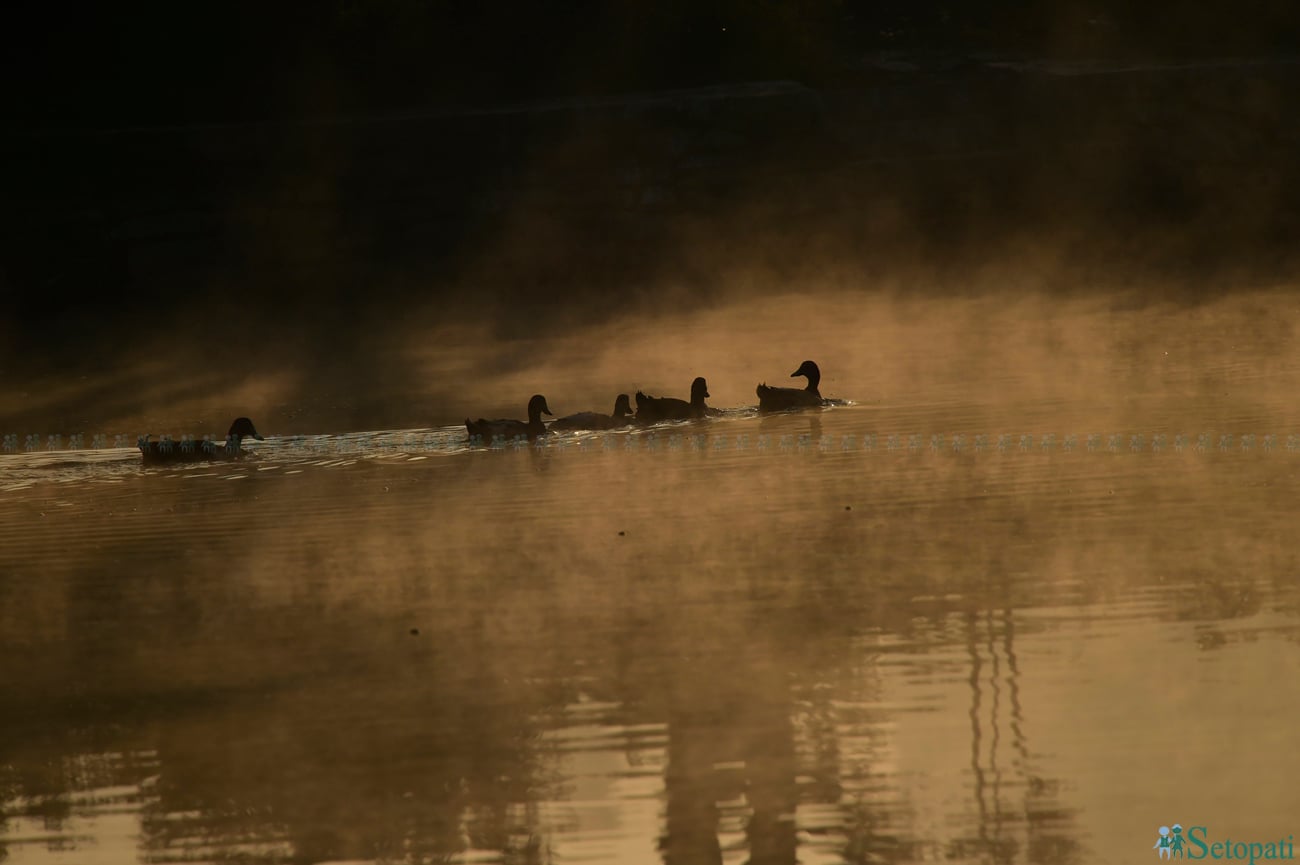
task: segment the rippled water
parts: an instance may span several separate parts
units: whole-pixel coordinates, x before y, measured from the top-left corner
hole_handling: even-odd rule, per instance
[[[144,472],[123,452],[92,453],[3,498],[5,691],[0,849],[17,862],[252,861],[1093,861],[1135,858],[1163,821],[1201,819],[1246,837],[1289,833],[1296,800],[1289,774],[1277,768],[1300,744],[1290,717],[1299,709],[1294,527],[1298,456],[1287,449],[1163,449],[1013,448],[889,447],[886,418],[864,406],[805,415],[725,418],[675,441],[625,433],[549,447],[470,452],[450,446],[409,453],[381,434],[320,440],[310,456],[281,441],[238,465]],[[6,481],[38,474],[33,458],[9,457]]]
[[[127,449],[0,455],[0,859],[20,863],[225,862],[594,862],[603,863],[1110,862],[1151,860],[1160,825],[1207,826],[1210,840],[1274,840],[1294,833],[1299,797],[1290,764],[1300,747],[1300,589],[1294,516],[1300,487],[1300,432],[1283,383],[1231,396],[1175,388],[1260,368],[1262,355],[1166,371],[1162,398],[1135,400],[1131,379],[1121,387],[1123,413],[1094,396],[991,405],[977,393],[920,391],[818,412],[762,417],[744,410],[692,426],[563,438],[540,447],[466,448],[462,427],[268,439],[244,462],[144,470]],[[1269,360],[1274,375],[1296,382],[1295,354]]]

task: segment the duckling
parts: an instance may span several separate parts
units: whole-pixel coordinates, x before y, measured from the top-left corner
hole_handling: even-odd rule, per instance
[[[702,418],[709,414],[710,410],[704,401],[709,395],[705,378],[697,376],[692,383],[690,402],[674,398],[662,398],[650,397],[639,391],[636,395],[637,410],[636,419],[638,423],[645,424],[668,420],[684,420]]]
[[[765,383],[758,386],[756,392],[759,399],[759,411],[777,411],[808,407],[816,407],[826,405],[827,401],[822,398],[818,388],[821,375],[817,363],[806,359],[790,377],[806,376],[809,382],[804,389],[768,387]]]
[[[620,428],[629,425],[632,421],[632,412],[628,394],[618,394],[612,415],[606,415],[596,412],[583,412],[557,419],[549,425],[551,430],[599,430]]]
[[[466,419],[465,424],[471,440],[477,437],[486,443],[498,438],[510,440],[525,437],[531,441],[546,433],[546,428],[541,418],[541,414],[552,414],[543,395],[535,394],[528,403],[528,422],[506,419],[489,420],[481,418],[476,421]]]
[[[187,440],[177,443],[166,437],[160,441],[151,441],[151,436],[147,435],[139,439],[138,446],[142,453],[142,462],[146,465],[189,462],[216,461],[240,459],[244,454],[242,447],[242,438],[249,437],[261,441],[265,438],[258,433],[248,417],[240,417],[234,420],[228,432],[224,446],[210,440],[198,442]]]

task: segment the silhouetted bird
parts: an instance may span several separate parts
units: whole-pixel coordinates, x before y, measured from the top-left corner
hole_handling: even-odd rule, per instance
[[[806,359],[790,377],[806,376],[809,382],[804,389],[768,387],[765,383],[758,386],[756,392],[759,399],[759,411],[777,411],[807,407],[825,406],[828,402],[822,398],[818,388],[821,375],[817,363]]]
[[[239,459],[243,456],[242,445],[243,438],[250,437],[260,441],[265,439],[257,433],[251,420],[246,417],[239,417],[233,421],[223,445],[211,440],[196,441],[188,440],[176,442],[166,438],[159,441],[151,441],[151,436],[147,435],[139,439],[138,446],[142,453],[143,463],[147,465],[172,463],[229,460]]]
[[[509,440],[524,437],[531,441],[546,433],[546,428],[541,418],[541,414],[551,415],[544,396],[537,393],[528,402],[528,422],[506,419],[487,420],[481,418],[476,421],[466,419],[465,424],[471,440],[477,437],[486,443],[498,438],[503,438]]]
[[[628,394],[618,394],[612,415],[606,415],[596,412],[583,412],[557,419],[548,427],[552,430],[599,430],[620,428],[629,425],[632,421],[632,413]]]
[[[636,421],[645,424],[668,420],[683,420],[701,418],[707,415],[710,411],[704,400],[709,397],[706,380],[702,377],[698,377],[692,382],[690,402],[674,398],[662,398],[650,397],[639,391],[636,395],[637,410]]]

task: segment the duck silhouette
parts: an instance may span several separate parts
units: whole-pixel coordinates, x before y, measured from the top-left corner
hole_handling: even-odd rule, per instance
[[[528,422],[510,419],[501,419],[489,420],[481,418],[474,422],[467,418],[465,423],[470,440],[477,438],[487,443],[499,438],[510,440],[525,437],[531,441],[546,433],[546,427],[541,418],[542,414],[552,414],[543,395],[535,394],[528,403]]]
[[[243,457],[242,442],[246,436],[260,441],[265,439],[258,433],[248,417],[239,417],[234,420],[229,430],[224,445],[208,439],[202,441],[184,440],[176,442],[167,437],[153,442],[149,434],[138,439],[138,446],[142,453],[142,463],[147,465],[160,464],[235,460]]]
[[[633,420],[629,397],[625,394],[618,394],[612,415],[606,415],[596,412],[583,412],[557,419],[549,425],[549,429],[566,431],[579,430],[599,430],[620,428],[629,425]]]
[[[756,392],[759,399],[759,411],[779,411],[809,407],[818,407],[828,404],[819,393],[820,371],[816,363],[806,359],[790,377],[806,376],[809,382],[805,388],[787,388],[769,387],[765,383],[758,385]]]
[[[704,401],[709,395],[705,378],[697,376],[692,383],[690,402],[674,398],[660,398],[648,396],[638,390],[636,397],[637,410],[636,419],[638,423],[646,424],[670,420],[685,420],[701,418],[709,414],[710,410]]]

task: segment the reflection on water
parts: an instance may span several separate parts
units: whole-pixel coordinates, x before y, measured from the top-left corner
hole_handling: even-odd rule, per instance
[[[1148,855],[1160,825],[1201,820],[1219,837],[1272,839],[1294,831],[1296,796],[1283,762],[1297,750],[1298,603],[1293,518],[1299,457],[1287,448],[1129,449],[1128,432],[1176,434],[1168,401],[1134,407],[1129,425],[1089,421],[1086,407],[1068,407],[1055,427],[1033,413],[1003,414],[997,430],[984,409],[923,399],[762,418],[743,411],[673,433],[633,431],[539,448],[468,449],[454,428],[265,442],[257,458],[239,464],[142,470],[131,451],[0,457],[0,860],[18,863],[173,862],[473,862],[766,863],[1131,861]],[[1269,395],[1235,416],[1190,403],[1187,412],[1231,431],[1287,434],[1292,409]],[[1020,448],[1018,435],[1123,430],[1125,447]],[[953,450],[952,435],[1015,432],[1015,447]]]

